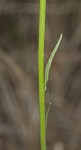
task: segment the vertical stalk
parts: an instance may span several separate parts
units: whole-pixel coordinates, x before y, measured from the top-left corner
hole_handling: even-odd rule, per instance
[[[39,22],[39,40],[38,55],[38,64],[39,80],[39,99],[40,115],[40,138],[41,150],[46,150],[46,136],[45,121],[45,93],[44,86],[45,88],[44,81],[45,83],[44,79],[45,81],[44,72],[44,49],[45,33],[45,22],[46,6],[46,0],[40,0],[40,7]]]

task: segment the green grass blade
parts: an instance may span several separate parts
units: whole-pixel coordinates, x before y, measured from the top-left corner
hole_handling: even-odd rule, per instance
[[[61,34],[59,39],[55,47],[52,52],[48,61],[46,65],[45,72],[45,89],[46,91],[46,87],[49,77],[49,71],[54,57],[57,51],[59,46],[62,39],[62,34]]]

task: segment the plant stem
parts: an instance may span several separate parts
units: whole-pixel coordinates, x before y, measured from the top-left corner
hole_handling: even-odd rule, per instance
[[[38,55],[38,62],[39,78],[39,99],[40,115],[40,138],[41,150],[46,150],[46,130],[45,125],[46,127],[45,120],[45,88],[44,90],[45,86],[45,82],[44,79],[45,81],[44,72],[44,49],[45,33],[45,22],[46,6],[46,0],[40,0],[40,8],[39,23],[39,40]]]

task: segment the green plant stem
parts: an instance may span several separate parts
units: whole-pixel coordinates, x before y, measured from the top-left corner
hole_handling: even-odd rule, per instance
[[[45,88],[44,81],[45,83],[44,78],[45,80],[44,73],[44,49],[45,33],[45,22],[46,6],[46,0],[40,0],[40,8],[39,23],[39,40],[38,55],[38,62],[39,78],[39,99],[40,115],[40,138],[41,150],[46,150],[46,130],[45,125],[46,127],[45,118],[45,93],[44,86]]]

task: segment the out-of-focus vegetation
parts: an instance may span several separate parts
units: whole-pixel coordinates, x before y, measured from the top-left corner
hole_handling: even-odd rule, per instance
[[[39,141],[39,122],[38,99],[38,77],[37,70],[38,36],[38,25],[39,5],[39,1],[27,0],[0,0],[0,150],[40,150]],[[47,6],[46,29],[45,54],[45,63],[46,63],[58,38],[59,38],[60,33],[63,33],[63,39],[61,44],[60,49],[55,58],[53,62],[49,80],[48,85],[46,96],[46,108],[48,108],[49,103],[52,103],[49,114],[48,118],[47,135],[47,150],[81,150],[81,0],[47,0]]]

